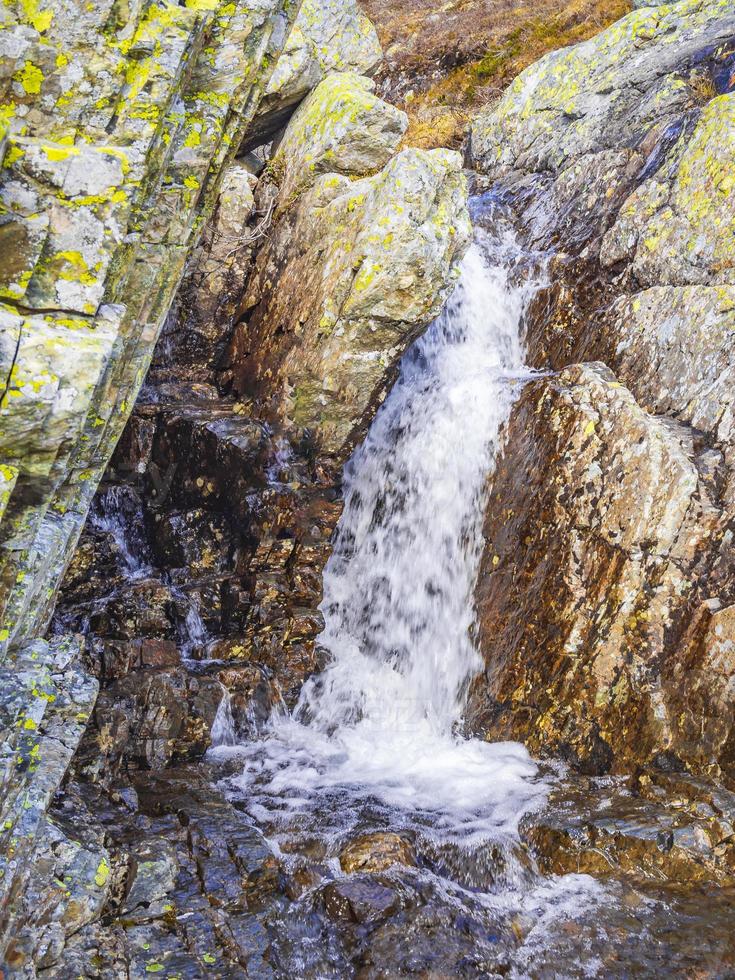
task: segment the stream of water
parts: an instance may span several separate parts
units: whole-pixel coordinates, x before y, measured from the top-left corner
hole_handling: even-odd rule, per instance
[[[531,950],[536,933],[546,942],[549,918],[563,918],[602,899],[602,889],[584,875],[542,880],[518,840],[519,820],[544,802],[549,788],[522,744],[463,738],[462,718],[469,683],[483,665],[473,639],[474,589],[483,546],[482,521],[488,486],[511,407],[530,371],[524,366],[521,332],[524,312],[539,283],[541,265],[529,263],[510,232],[491,234],[480,227],[462,264],[460,281],[444,312],[404,357],[398,380],[344,472],[344,508],[324,577],[322,642],[332,658],[324,671],[307,681],[294,712],[277,714],[262,739],[234,747],[222,738],[214,756],[238,755],[243,771],[225,782],[229,792],[263,829],[282,860],[296,869],[305,855],[316,856],[339,877],[339,848],[358,833],[388,830],[410,840],[418,856],[419,871],[395,871],[405,887],[422,889],[422,916],[409,918],[402,928],[416,931],[416,948],[428,943],[428,960],[436,970],[446,944],[436,937],[450,915],[446,948],[463,941],[461,924],[468,915],[485,938],[470,941],[473,951],[493,949],[493,923],[504,916],[506,933],[512,935],[511,917],[530,916],[525,948]],[[277,926],[285,941],[280,954],[297,976],[343,976],[346,962],[330,958],[331,941],[309,931],[309,896]],[[386,953],[395,970],[396,946]]]
[[[444,313],[405,356],[398,381],[346,469],[344,480],[345,505],[324,579],[325,631],[320,639],[333,658],[324,672],[306,683],[294,714],[275,717],[269,737],[249,747],[239,787],[258,806],[272,810],[274,797],[294,818],[336,793],[354,800],[372,797],[445,836],[492,835],[495,839],[515,832],[519,818],[544,794],[533,763],[522,745],[463,739],[459,730],[468,682],[482,667],[473,639],[473,590],[481,554],[483,505],[501,431],[524,373],[519,325],[535,282],[511,275],[518,253],[512,236],[492,239],[479,229],[461,269],[461,279]]]

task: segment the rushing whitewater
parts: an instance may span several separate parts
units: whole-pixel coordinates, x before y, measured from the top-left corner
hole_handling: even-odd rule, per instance
[[[321,639],[332,658],[328,667],[306,684],[293,716],[276,717],[266,740],[243,748],[247,762],[238,789],[245,790],[255,816],[293,816],[330,805],[356,812],[366,799],[389,809],[392,823],[419,825],[447,837],[498,839],[515,831],[519,818],[544,793],[525,749],[516,743],[491,744],[463,738],[459,731],[468,684],[482,664],[472,639],[474,588],[482,546],[483,504],[502,429],[524,374],[519,326],[534,285],[514,283],[512,265],[519,255],[512,240],[496,241],[479,232],[463,263],[460,281],[444,313],[404,357],[398,382],[379,411],[363,445],[354,454],[344,473],[345,506],[323,582],[325,629]]]

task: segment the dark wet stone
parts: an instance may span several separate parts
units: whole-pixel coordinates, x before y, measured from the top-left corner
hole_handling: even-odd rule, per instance
[[[134,672],[108,686],[100,695],[95,710],[95,720],[98,731],[96,738],[99,750],[113,766],[124,760],[147,768],[163,768],[175,760],[200,758],[210,745],[210,731],[224,692],[222,686],[215,678],[191,676],[184,668],[160,668]]]
[[[162,914],[163,901],[174,887],[178,872],[178,864],[175,849],[169,842],[154,837],[134,848],[131,852],[127,894],[124,901],[123,912],[127,918],[132,914],[147,917]]]
[[[735,796],[711,783],[691,777],[653,772],[630,780],[566,780],[554,789],[544,810],[526,818],[522,825],[522,837],[530,846],[543,873],[583,872],[604,878],[623,875],[642,880],[653,879],[679,884],[709,881],[735,885]]]
[[[365,924],[378,922],[395,914],[401,907],[401,896],[395,889],[372,879],[343,879],[327,884],[321,889],[320,896],[325,912],[331,919]]]

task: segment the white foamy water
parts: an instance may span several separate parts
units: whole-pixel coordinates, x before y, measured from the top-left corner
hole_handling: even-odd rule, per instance
[[[472,639],[473,592],[481,555],[483,506],[501,432],[524,375],[519,325],[534,284],[512,284],[510,268],[519,255],[512,241],[492,242],[479,232],[463,263],[459,283],[445,311],[403,359],[399,380],[381,408],[365,440],[345,469],[345,505],[324,579],[323,611],[326,625],[321,641],[333,657],[328,667],[306,684],[294,714],[275,717],[266,739],[243,747],[245,769],[237,784],[260,819],[277,814],[289,819],[330,808],[355,814],[367,803],[390,815],[391,825],[431,828],[431,834],[479,842],[514,834],[521,816],[540,801],[544,792],[534,764],[521,744],[466,740],[459,732],[468,684],[483,664]]]
[[[222,698],[219,704],[211,729],[211,744],[213,748],[236,745],[238,740],[232,711],[231,694],[224,688]]]
[[[150,565],[143,559],[146,551],[143,537],[134,530],[136,524],[143,525],[144,519],[140,503],[127,486],[112,486],[105,487],[99,495],[98,509],[90,515],[90,526],[95,530],[105,532],[113,538],[122,562],[122,570],[131,581],[146,577],[151,571]]]

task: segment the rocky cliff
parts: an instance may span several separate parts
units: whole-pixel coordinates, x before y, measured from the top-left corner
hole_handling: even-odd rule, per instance
[[[651,881],[680,886],[684,947],[704,928],[714,931],[725,969],[734,961],[727,896],[712,898],[705,917],[693,888],[700,882],[732,885],[735,854],[734,602],[731,352],[735,305],[735,17],[730,0],[690,0],[640,7],[586,42],[541,57],[496,98],[507,79],[545,51],[590,35],[630,8],[627,2],[482,8],[470,0],[434,12],[375,0],[367,5],[392,48],[384,65],[376,30],[352,0],[198,0],[75,5],[24,1],[3,6],[2,71],[0,502],[0,635],[3,784],[0,794],[0,944],[9,976],[278,976],[285,946],[321,943],[330,970],[376,976],[435,969],[442,975],[508,973],[532,920],[505,915],[489,929],[413,878],[414,842],[394,833],[367,833],[349,842],[308,838],[291,864],[213,783],[205,751],[260,734],[271,713],[294,705],[306,679],[323,668],[322,574],[342,505],[342,469],[395,380],[400,357],[446,304],[471,235],[464,164],[471,162],[476,190],[512,221],[527,253],[543,257],[546,281],[525,317],[526,347],[537,376],[521,386],[489,488],[477,595],[477,641],[486,664],[468,694],[467,729],[491,741],[508,737],[572,766],[543,809],[522,822],[518,851],[456,857],[441,844],[421,860],[471,888],[504,888],[506,879],[581,871],[628,881],[601,932],[588,923],[556,940],[595,951],[604,971],[639,969],[607,937],[665,905]],[[460,144],[469,112],[492,96],[473,124],[466,155],[419,145]],[[305,898],[296,937],[287,932],[285,911]],[[692,954],[671,941],[672,958],[688,976]],[[556,949],[541,955],[541,976],[558,970]]]
[[[732,155],[735,136],[735,16],[728,2],[686,0],[636,11],[583,45],[549,55],[520,75],[495,109],[477,119],[472,133],[472,158],[513,206],[526,235],[540,248],[550,248],[549,286],[539,298],[526,327],[531,364],[559,373],[530,384],[516,407],[486,521],[487,551],[478,591],[481,639],[488,669],[475,694],[472,721],[490,735],[514,734],[541,751],[558,751],[591,773],[622,771],[649,764],[734,779],[733,680],[732,455],[730,390],[735,208]]]
[[[112,961],[91,962],[101,910],[137,906],[151,904],[141,858],[134,858],[123,814],[114,843],[100,825],[101,802],[89,802],[92,785],[117,794],[122,766],[155,769],[202,757],[226,698],[242,731],[266,717],[273,701],[289,700],[318,662],[320,574],[339,509],[340,468],[384,395],[402,351],[442,307],[470,233],[461,160],[452,152],[397,151],[406,116],[375,96],[367,76],[382,56],[373,27],[352,3],[189,3],[96,6],[77,17],[61,4],[4,7],[3,272],[2,517],[4,697],[3,940],[8,968],[66,975],[61,960],[71,956],[76,972],[117,970],[138,942],[119,928],[110,935]],[[86,726],[66,798],[50,806]],[[69,562],[63,603],[48,641],[43,638]],[[155,835],[149,846],[171,872],[171,846]],[[208,969],[206,944],[193,943],[190,970]],[[81,544],[76,544],[105,469],[107,474]],[[227,955],[245,964],[253,950],[236,942]],[[204,656],[216,667],[199,670],[191,662]],[[146,374],[149,382],[128,423]],[[81,829],[68,829],[71,810]]]

